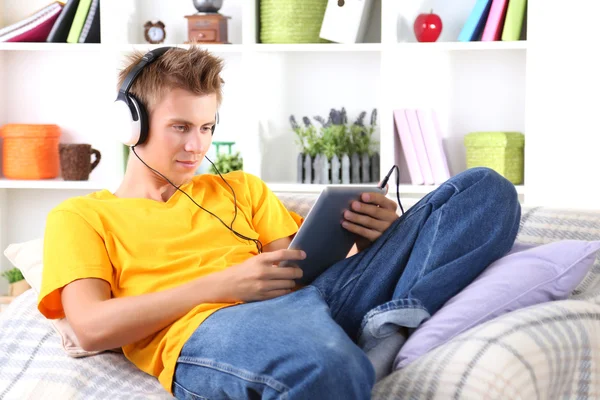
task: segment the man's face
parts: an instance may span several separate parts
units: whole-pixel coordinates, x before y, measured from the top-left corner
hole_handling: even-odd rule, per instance
[[[178,185],[188,181],[194,176],[195,172],[202,161],[212,142],[211,127],[216,124],[217,102],[216,94],[204,95],[197,95],[182,89],[172,89],[154,108],[149,117],[150,121],[148,141],[143,145],[143,160],[153,168],[157,170]]]

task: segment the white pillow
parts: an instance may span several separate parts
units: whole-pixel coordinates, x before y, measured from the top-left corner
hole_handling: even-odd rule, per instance
[[[27,242],[11,244],[5,249],[4,254],[14,266],[20,270],[26,280],[38,296],[41,290],[43,265],[43,239],[35,239]],[[55,331],[61,336],[63,348],[69,356],[77,358],[94,355],[100,353],[99,351],[87,351],[82,348],[73,330],[67,320],[64,318],[50,321]]]

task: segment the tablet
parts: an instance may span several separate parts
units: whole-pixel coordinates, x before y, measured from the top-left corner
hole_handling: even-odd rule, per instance
[[[292,261],[303,270],[303,277],[295,281],[301,284],[305,285],[310,283],[325,270],[335,263],[345,258],[358,238],[358,236],[342,227],[343,214],[345,210],[349,210],[352,202],[359,199],[361,194],[367,192],[385,193],[385,190],[380,188],[376,185],[333,185],[327,187],[321,192],[289,246],[288,249],[299,249],[305,251],[307,257],[303,260]],[[289,264],[284,261],[278,265],[285,266]]]

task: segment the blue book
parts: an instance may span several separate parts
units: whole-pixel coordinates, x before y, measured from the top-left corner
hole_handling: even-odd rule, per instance
[[[477,0],[477,1],[458,37],[458,41],[462,42],[466,42],[479,40],[484,29],[491,6],[492,0]]]

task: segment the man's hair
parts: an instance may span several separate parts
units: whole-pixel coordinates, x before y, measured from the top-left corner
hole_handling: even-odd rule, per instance
[[[154,107],[169,90],[176,89],[183,89],[198,95],[217,94],[217,104],[220,105],[222,100],[222,86],[224,82],[220,76],[223,66],[223,60],[192,44],[188,49],[180,48],[174,48],[170,49],[153,62],[145,66],[134,82],[129,92],[151,112]],[[119,74],[117,90],[121,88],[123,82],[135,65],[139,63],[146,53],[137,50],[127,56],[126,67],[121,70]]]

